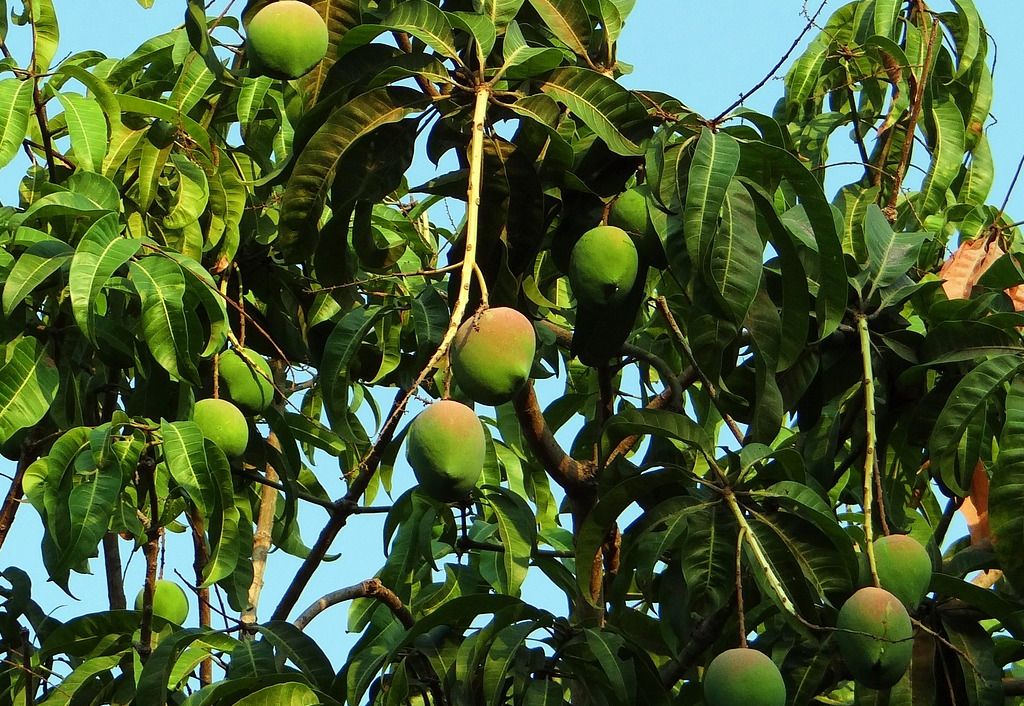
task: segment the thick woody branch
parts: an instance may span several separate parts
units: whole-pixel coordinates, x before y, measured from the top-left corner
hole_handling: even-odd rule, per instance
[[[294,622],[295,626],[302,630],[316,617],[330,607],[340,603],[359,598],[372,598],[386,605],[406,629],[411,628],[414,624],[414,620],[410,612],[402,603],[396,594],[382,584],[376,577],[348,587],[331,592],[320,598],[303,611]]]
[[[532,384],[528,383],[513,397],[513,404],[523,433],[533,452],[556,483],[570,494],[582,488],[591,482],[593,477],[593,467],[579,463],[568,455],[561,447],[552,433],[545,420]]]

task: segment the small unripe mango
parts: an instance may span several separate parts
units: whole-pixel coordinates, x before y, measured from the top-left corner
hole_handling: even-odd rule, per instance
[[[243,455],[248,444],[249,431],[247,422],[241,411],[234,405],[226,400],[209,398],[196,402],[193,414],[193,420],[199,427],[205,438],[212,441],[230,458],[236,458]]]
[[[466,320],[459,328],[451,348],[451,361],[455,379],[461,389],[473,400],[482,404],[495,405],[507,402],[529,378],[536,349],[535,331],[532,324],[523,314],[512,308],[500,307],[485,310],[479,315]]]
[[[908,610],[913,610],[919,605],[928,591],[932,576],[932,561],[927,551],[919,542],[907,535],[891,535],[878,538],[873,545],[876,567],[881,587],[896,596]],[[867,584],[871,583],[870,571],[861,583]]]
[[[262,413],[273,401],[274,395],[273,376],[268,362],[262,357],[248,349],[232,349],[220,355],[218,368],[222,391],[228,399],[242,409],[252,414]]]
[[[629,233],[642,236],[648,233],[652,228],[645,192],[638,187],[634,187],[622,193],[612,204],[608,213],[608,225],[617,227]]]
[[[746,648],[735,648],[722,653],[714,658],[705,672],[703,682],[705,701],[709,706],[785,706],[787,697],[785,683],[779,670],[769,657],[757,650]]]
[[[569,279],[578,302],[599,306],[620,301],[627,296],[635,281],[639,265],[638,253],[632,240],[623,229],[612,226],[600,226],[585,232],[573,248],[570,256]]]
[[[482,424],[471,408],[451,400],[440,400],[432,404],[415,418],[409,427],[406,451],[408,461],[422,490],[440,502],[457,502],[463,500],[475,486],[481,474],[485,458],[485,438]]]
[[[182,588],[172,581],[161,579],[154,583],[153,614],[179,626],[185,622],[189,614],[189,604],[187,596]],[[144,594],[144,588],[137,595],[135,602],[135,610],[139,611],[143,610]]]
[[[908,613],[899,599],[887,591],[873,587],[866,587],[859,590],[844,603],[838,615],[835,639],[841,655],[856,681],[870,688],[877,689],[889,688],[898,682],[910,665],[913,648],[913,628]]]
[[[298,0],[278,0],[265,6],[254,15],[246,28],[246,46],[255,64],[266,74],[276,78],[295,79],[304,75],[314,68],[325,56],[328,48],[329,36],[326,24],[318,12],[309,5]]]

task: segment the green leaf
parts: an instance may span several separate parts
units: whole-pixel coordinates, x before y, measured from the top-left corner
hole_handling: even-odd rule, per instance
[[[87,337],[96,343],[94,326],[95,306],[102,289],[116,271],[135,255],[141,245],[141,241],[124,238],[120,234],[121,225],[117,214],[107,214],[99,219],[89,228],[78,245],[71,261],[69,277],[69,288],[73,313],[79,326]]]
[[[536,84],[542,91],[564,105],[607,144],[611,151],[624,156],[639,156],[643,151],[637,141],[643,139],[649,131],[649,121],[647,111],[640,99],[609,77],[592,70],[578,67],[564,67],[555,70]]]
[[[969,492],[970,480],[975,468],[956,468],[956,457],[959,443],[974,415],[984,408],[1001,387],[1024,367],[1024,359],[1016,355],[1004,355],[988,359],[979,364],[963,377],[953,390],[935,423],[928,445],[933,473],[938,473],[948,488],[958,495],[965,496]]]
[[[930,137],[929,144],[932,155],[932,164],[922,186],[920,205],[913,210],[918,219],[938,212],[946,205],[947,191],[951,186],[960,170],[966,149],[965,142],[965,130],[963,117],[955,101],[951,96],[943,99],[934,101],[930,112],[935,127]]]
[[[106,465],[92,470],[91,479],[85,479],[78,473],[80,481],[71,490],[68,502],[71,532],[67,545],[62,547],[59,566],[73,568],[95,554],[97,546],[105,533],[122,488],[123,478],[120,469],[112,465]]]
[[[864,234],[868,257],[867,269],[871,277],[871,286],[868,293],[868,298],[878,289],[886,287],[894,283],[916,264],[921,247],[932,236],[928,233],[896,233],[878,206],[872,203],[867,207],[864,225]]]
[[[116,610],[82,615],[74,618],[58,626],[43,639],[39,655],[39,660],[45,660],[61,654],[77,658],[87,658],[118,654],[131,647],[132,634],[138,630],[142,616],[141,611],[127,610]],[[169,623],[154,615],[154,629],[159,630]]]
[[[740,159],[740,148],[736,140],[726,133],[718,133],[706,128],[701,131],[688,172],[688,183],[683,214],[683,236],[691,264],[703,271],[707,265],[715,235],[718,230],[719,216],[726,197],[726,192],[737,169]]]
[[[473,6],[476,11],[486,16],[498,29],[512,22],[518,13],[525,0],[473,0]]]
[[[64,109],[64,114],[71,140],[74,160],[79,167],[94,172],[99,172],[107,150],[108,142],[107,125],[103,110],[95,99],[75,94],[58,93],[58,98]]]
[[[129,277],[140,297],[142,304],[142,331],[143,337],[157,362],[175,378],[198,384],[198,374],[193,361],[193,356],[198,353],[196,343],[191,334],[184,303],[186,285],[183,271],[173,260],[157,255],[151,255],[129,264]]]
[[[317,706],[323,703],[317,694],[309,686],[299,683],[291,683],[277,684],[263,688],[258,691],[235,702],[233,706]]]
[[[837,329],[846,311],[848,287],[843,251],[833,209],[825,197],[820,184],[812,173],[790,152],[761,142],[744,142],[743,147],[743,159],[753,158],[768,164],[782,173],[797,195],[813,234],[818,256],[818,280],[817,309],[819,338],[823,338]]]
[[[338,420],[344,419],[348,409],[349,364],[378,319],[385,314],[387,310],[370,308],[360,308],[347,313],[335,327],[326,341],[320,369],[319,380],[328,417],[336,425]]]
[[[51,689],[45,700],[40,703],[44,706],[69,706],[82,687],[86,686],[96,677],[116,667],[124,656],[120,654],[89,659],[76,666],[72,673],[65,677],[56,688]]]
[[[198,145],[208,157],[212,157],[212,149],[209,134],[204,127],[188,116],[181,113],[174,108],[164,103],[145,99],[130,95],[117,94],[117,99],[123,112],[136,113],[164,120],[183,129]]]
[[[491,53],[497,38],[496,26],[486,17],[478,13],[456,11],[444,13],[453,26],[471,35],[476,43],[481,56],[485,58]]]
[[[507,688],[506,679],[523,643],[530,634],[538,629],[536,620],[510,625],[498,632],[490,646],[483,664],[482,675],[484,702],[488,706],[501,706],[504,702],[503,698]]]
[[[596,660],[604,677],[608,679],[615,703],[626,704],[632,701],[632,695],[636,688],[627,688],[627,677],[625,673],[623,660],[619,656],[619,651],[622,646],[622,638],[616,635],[587,628],[584,632],[586,643]]]
[[[279,245],[291,259],[299,259],[312,250],[312,241],[327,192],[332,184],[335,168],[355,141],[383,125],[397,122],[426,105],[426,100],[420,92],[409,88],[393,86],[372,90],[355,98],[334,112],[311,139],[299,157],[289,180],[282,199],[280,223]]]
[[[405,32],[420,40],[443,56],[461,62],[456,49],[453,29],[445,13],[436,6],[424,0],[407,0],[396,5],[380,24],[361,24],[348,31],[338,47],[337,54],[339,58],[356,48],[368,43],[381,33],[388,30]]]
[[[593,24],[582,0],[528,0],[544,23],[556,38],[568,46],[579,56],[587,56],[589,51]]]
[[[184,489],[201,514],[205,519],[216,508],[221,491],[219,485],[231,483],[230,475],[222,478],[214,478],[207,460],[203,434],[198,425],[191,421],[169,422],[164,421],[160,427],[163,443],[164,459],[175,482]]]
[[[707,455],[711,454],[713,443],[706,431],[685,415],[667,410],[653,409],[626,409],[611,418],[606,424],[602,438],[602,452],[606,456],[620,440],[635,434],[651,434],[679,441],[698,450]]]
[[[214,486],[220,490],[216,507],[208,521],[210,544],[213,550],[208,563],[204,569],[203,586],[208,587],[232,574],[239,562],[240,549],[239,545],[240,535],[239,525],[242,517],[237,505],[232,486],[230,465],[225,455],[216,444],[207,439],[204,443],[208,466],[214,479],[220,479]]]
[[[740,183],[730,182],[722,208],[722,221],[710,249],[708,266],[711,278],[721,299],[721,304],[737,323],[743,322],[760,286],[764,246],[757,229],[757,213],[752,199]]]
[[[19,304],[52,274],[67,264],[71,259],[73,250],[66,243],[55,239],[49,238],[32,244],[19,258],[7,276],[2,295],[3,311],[5,316],[9,316]]]
[[[503,64],[499,71],[499,75],[504,75],[510,78],[527,78],[544,73],[553,69],[560,65],[564,57],[560,51],[551,47],[530,47],[527,43],[517,22],[513,21],[507,26],[502,45],[503,57]],[[519,100],[526,101],[537,96],[529,96]]]
[[[501,557],[504,576],[507,582],[503,588],[503,592],[515,596],[519,596],[522,584],[527,574],[536,539],[536,520],[533,512],[520,495],[507,489],[496,486],[484,486],[483,500],[493,509],[504,552]]]
[[[6,443],[18,430],[35,425],[46,413],[56,397],[60,376],[42,344],[34,337],[22,337],[7,346],[5,354],[6,361],[0,369],[0,443]]]
[[[329,47],[338,47],[347,31],[359,24],[361,15],[359,0],[313,0],[310,4],[324,19],[328,29]],[[301,91],[310,103],[316,100],[331,68],[337,60],[337,51],[328,51],[326,56],[310,72],[300,79]]]
[[[719,503],[699,512],[691,503],[670,517],[675,522],[684,521],[685,535],[676,548],[687,589],[685,603],[689,610],[706,614],[719,608],[729,596],[735,583],[736,539],[736,523],[729,510]],[[656,545],[658,553],[653,556],[661,557],[667,542],[675,532],[666,531],[663,541]]]
[[[278,620],[254,627],[276,648],[278,654],[293,664],[320,689],[328,690],[334,678],[334,671],[329,660],[316,641],[289,622]]]
[[[598,551],[608,535],[609,531],[623,511],[642,495],[655,494],[667,486],[678,482],[678,478],[668,471],[654,471],[626,479],[613,487],[602,491],[600,500],[587,516],[577,533],[576,552],[576,578],[580,592],[586,601],[595,606],[595,597],[591,595],[590,584],[593,566],[597,560]]]
[[[226,635],[218,635],[208,628],[183,628],[161,638],[145,663],[139,678],[136,696],[136,703],[159,704],[167,703],[168,686],[171,674],[178,659],[187,647],[198,640],[218,640],[221,647],[230,651],[238,642]]]
[[[1024,380],[1016,378],[1011,386],[1005,402],[1005,418],[1000,439],[1000,451],[991,478],[989,496],[989,519],[995,550],[1000,562],[1000,567],[1010,583],[1018,591],[1024,589],[1024,554],[1019,549],[1024,539],[1024,514],[1020,511],[1024,503],[1024,446],[1019,441],[1024,433]]]
[[[33,50],[32,54],[33,70],[36,74],[45,74],[49,69],[58,47],[59,35],[58,23],[52,0],[32,0],[27,9],[31,10],[31,19],[33,34]]]
[[[23,80],[15,78],[0,79],[0,168],[6,166],[19,151],[28,129],[29,120],[33,113],[32,102],[33,84],[31,80]]]
[[[168,213],[163,220],[163,224],[166,228],[179,229],[196,222],[205,211],[209,202],[210,192],[208,181],[204,170],[181,153],[171,153],[170,160],[178,174],[178,185],[168,206]]]

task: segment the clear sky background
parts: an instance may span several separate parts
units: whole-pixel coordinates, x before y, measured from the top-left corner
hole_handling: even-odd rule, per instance
[[[803,0],[638,0],[620,42],[618,58],[635,66],[635,71],[623,79],[625,86],[669,92],[703,115],[714,116],[765,75],[804,27]],[[1015,36],[1024,25],[1024,3],[1014,0],[975,0],[998,49],[995,85],[994,121],[989,130],[998,170],[991,201],[998,203],[1005,194],[1024,147],[1024,71],[1024,45]],[[180,0],[156,0],[153,8],[145,11],[133,0],[54,0],[62,35],[58,57],[92,48],[112,57],[124,57],[147,38],[181,25],[185,4]],[[18,565],[34,577],[34,599],[61,621],[83,612],[106,609],[106,595],[101,563],[94,560],[95,576],[72,575],[71,588],[82,601],[76,602],[51,584],[46,584],[38,550],[42,524],[30,505],[22,508],[0,556],[0,567]],[[364,515],[352,517],[332,550],[343,554],[339,560],[322,566],[299,603],[299,611],[321,594],[372,576],[383,562],[380,516]],[[337,666],[341,664],[354,639],[344,633],[347,609],[339,605],[317,619],[309,629]],[[260,616],[266,619],[300,562],[279,552],[271,556]],[[192,546],[187,536],[169,536],[167,544],[167,575],[172,579],[175,568],[191,579]],[[526,599],[562,614],[565,600],[533,571],[525,589]],[[0,203],[16,204],[17,186],[28,163],[23,156],[0,171]],[[782,92],[781,80],[772,80],[746,104],[768,114]],[[341,492],[336,461],[322,454],[318,458],[321,478],[335,496]],[[130,601],[142,583],[143,567],[141,552],[131,560],[125,584]],[[302,514],[305,541],[312,543],[327,516],[313,509]],[[11,27],[8,44],[24,65],[27,59],[26,28]],[[1024,190],[1023,186],[1010,200],[1010,217],[1024,218]],[[403,489],[411,483],[411,473],[403,462],[396,471],[395,486]],[[549,400],[558,395],[557,385],[544,384],[541,397]],[[831,0],[822,16],[822,21],[843,3]],[[209,11],[215,15],[225,7],[227,0],[217,0]],[[0,458],[0,473],[12,473],[12,465]],[[937,10],[947,10],[948,0],[938,0],[931,5]],[[571,428],[559,436],[566,445],[571,439]],[[231,12],[237,15],[245,1],[237,0]],[[426,172],[410,177],[415,182],[432,176]],[[122,556],[129,555],[130,546],[122,541]],[[6,481],[0,479],[0,491],[6,491]],[[812,0],[811,11],[820,4]]]

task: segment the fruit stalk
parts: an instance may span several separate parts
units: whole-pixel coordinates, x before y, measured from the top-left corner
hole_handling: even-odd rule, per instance
[[[876,444],[875,440],[876,434],[875,420],[876,416],[874,393],[874,379],[871,352],[870,334],[866,316],[859,314],[857,320],[860,347],[864,376],[863,381],[865,400],[865,415],[866,419],[865,436],[865,456],[863,472],[863,502],[865,542],[869,569],[873,585],[880,588],[873,543],[873,498]]]

